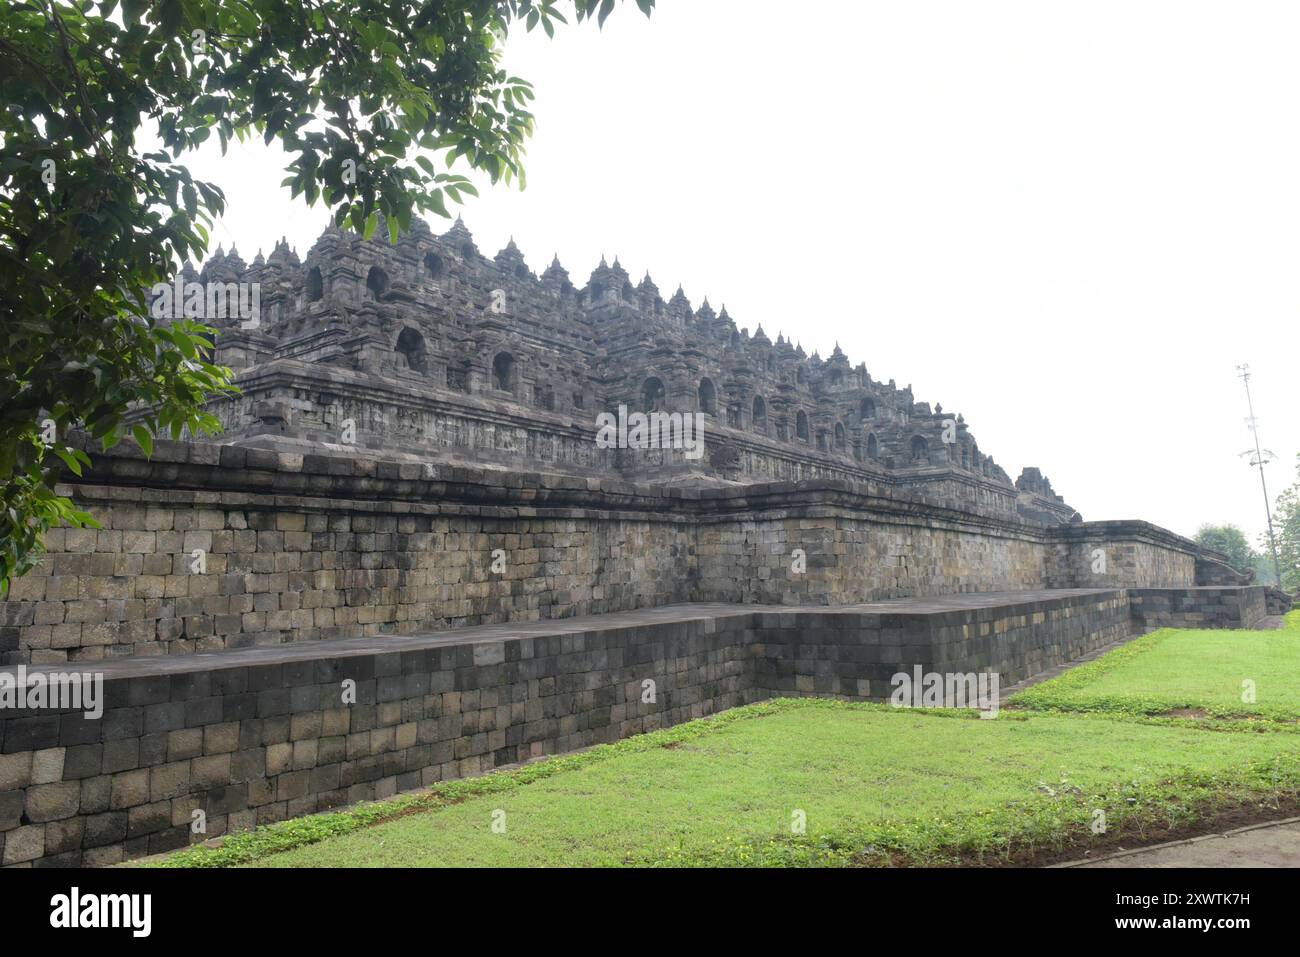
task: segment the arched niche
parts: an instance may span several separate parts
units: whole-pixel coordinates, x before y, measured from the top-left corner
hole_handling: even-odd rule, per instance
[[[716,389],[711,379],[706,377],[700,380],[697,392],[698,411],[712,415],[716,415],[717,409],[717,400]]]
[[[423,262],[426,276],[431,279],[436,280],[441,279],[445,273],[445,266],[441,257],[435,252],[431,250],[425,253]]]
[[[399,357],[399,367],[403,367],[422,373],[426,371],[427,357],[427,351],[424,337],[417,329],[407,327],[402,330],[397,339],[394,347]]]
[[[497,353],[494,357],[492,365],[492,383],[494,389],[508,392],[513,391],[515,378],[515,363],[511,353],[505,351]]]
[[[662,381],[657,377],[651,376],[644,381],[641,390],[641,407],[643,412],[665,411],[666,399],[666,392]]]
[[[391,284],[387,274],[380,266],[372,266],[367,275],[366,286],[372,298],[376,301],[382,301],[387,294]]]

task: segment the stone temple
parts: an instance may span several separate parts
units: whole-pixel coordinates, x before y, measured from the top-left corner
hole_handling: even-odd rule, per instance
[[[635,284],[618,262],[600,264],[579,287],[557,260],[535,275],[513,243],[489,259],[460,220],[440,237],[420,222],[395,244],[329,228],[302,260],[283,243],[248,265],[232,250],[179,277],[208,291],[258,290],[256,315],[199,315],[218,330],[218,361],[237,370],[240,395],[213,400],[225,432],[207,439],[91,453],[95,467],[64,487],[103,527],[52,531],[45,560],[0,603],[0,864],[107,864],[266,823],[611,740],[778,694],[884,699],[897,672],[999,673],[1003,687],[1112,642],[1157,626],[1251,627],[1290,602],[1229,569],[1221,556],[1142,520],[1084,522],[1035,467],[1010,480],[962,419],[833,352],[826,359],[675,292],[666,301],[648,275]],[[621,410],[702,421],[702,449],[601,443],[598,417]],[[103,684],[99,711],[65,693],[74,674]],[[189,825],[201,809],[208,829],[196,838]]]
[[[579,289],[557,259],[538,277],[512,242],[489,260],[459,219],[447,234],[435,238],[421,222],[394,247],[336,229],[328,230],[302,263],[283,243],[247,267],[235,252],[217,254],[193,281],[258,283],[261,291],[260,329],[244,332],[232,328],[222,342],[221,361],[246,372],[245,395],[223,411],[227,440],[308,453],[338,441],[342,419],[354,418],[362,447],[428,460],[516,470],[525,468],[671,484],[860,479],[932,467],[960,469],[1004,497],[1001,506],[1070,517],[1071,512],[1034,468],[1015,483],[977,444],[962,418],[914,400],[910,389],[874,380],[863,363],[854,367],[837,346],[827,361],[778,336],[774,343],[760,328],[752,335],[705,301],[695,310],[681,288],[666,302],[648,275],[635,285],[619,263],[599,265]],[[595,411],[616,409],[620,403],[631,409],[705,413],[710,434],[707,460],[694,465],[680,456],[603,454],[591,440]]]

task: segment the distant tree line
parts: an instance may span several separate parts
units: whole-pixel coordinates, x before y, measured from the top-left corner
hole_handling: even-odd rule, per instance
[[[1274,508],[1273,519],[1282,579],[1282,588],[1293,593],[1300,591],[1300,455],[1297,455],[1297,468],[1296,481],[1279,495]],[[1267,552],[1268,546],[1266,536],[1261,536],[1261,549]]]
[[[1200,527],[1194,537],[1197,544],[1227,554],[1229,566],[1243,573],[1254,571],[1258,583],[1276,586],[1278,582],[1267,532],[1261,533],[1256,547],[1252,548],[1244,532],[1234,524],[1214,525],[1206,523]],[[1296,481],[1279,495],[1274,505],[1273,521],[1281,573],[1281,588],[1292,593],[1300,592],[1300,456],[1298,456]]]
[[[1257,561],[1260,557],[1250,545],[1246,536],[1240,528],[1232,524],[1220,525],[1202,524],[1193,538],[1198,545],[1224,553],[1228,558],[1228,564],[1238,572],[1247,573],[1257,569]]]

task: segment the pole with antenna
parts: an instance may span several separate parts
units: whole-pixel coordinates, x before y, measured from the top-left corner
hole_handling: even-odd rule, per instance
[[[1276,456],[1272,452],[1261,448],[1253,408],[1253,403],[1249,387],[1249,380],[1252,374],[1248,364],[1243,363],[1236,367],[1245,387],[1249,413],[1247,423],[1253,435],[1255,446],[1253,451],[1247,450],[1240,455],[1248,458],[1250,466],[1259,468],[1262,489],[1265,502],[1269,542],[1278,586],[1280,589],[1282,580],[1278,554],[1271,515],[1271,506],[1267,489],[1264,465],[1273,460]]]

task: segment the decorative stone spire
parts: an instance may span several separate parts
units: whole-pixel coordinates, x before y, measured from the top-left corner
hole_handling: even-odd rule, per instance
[[[657,316],[664,314],[665,305],[657,286],[653,281],[648,271],[635,290],[635,299],[642,310]]]
[[[242,275],[246,269],[246,264],[239,255],[236,247],[232,245],[232,248],[225,260],[227,271],[232,272],[236,275]]]
[[[513,277],[522,278],[531,273],[523,256],[511,236],[507,246],[497,253],[494,261],[503,272]]]
[[[238,254],[232,250],[233,255],[228,257],[223,248],[219,243],[217,251],[208,261],[202,269],[200,281],[205,283],[216,282],[234,282],[239,280],[244,268],[242,260],[238,258]]]
[[[607,288],[614,278],[614,273],[607,263],[605,258],[602,254],[599,264],[592,272],[589,278],[589,282],[600,282],[605,284]]]
[[[609,301],[609,297],[613,296],[615,302],[622,293],[623,283],[615,272],[611,269],[602,255],[599,265],[591,272],[587,285],[587,301],[589,306],[599,305]]]
[[[281,268],[287,264],[290,254],[287,242],[283,238],[276,243],[271,254],[267,257],[267,266],[274,268]]]
[[[561,286],[570,282],[568,273],[561,264],[558,258],[558,254],[555,254],[551,263],[543,273],[542,276],[543,281]]]
[[[454,224],[441,238],[446,245],[460,254],[467,259],[477,258],[479,254],[478,249],[469,230],[464,223],[462,218],[458,215]]]
[[[691,305],[680,283],[678,288],[668,303],[668,314],[681,322],[691,318],[693,313]]]
[[[244,273],[245,281],[252,282],[260,282],[266,272],[265,261],[260,249],[252,262],[247,268]]]

